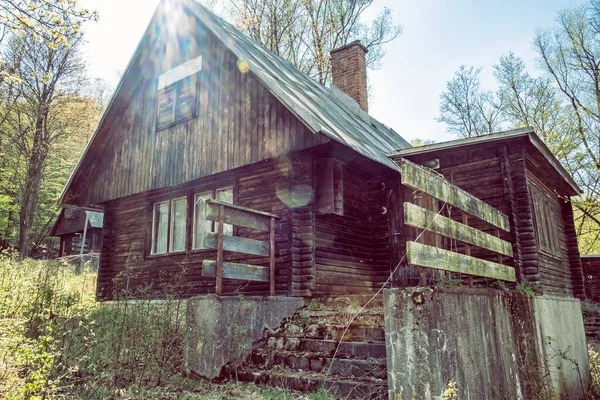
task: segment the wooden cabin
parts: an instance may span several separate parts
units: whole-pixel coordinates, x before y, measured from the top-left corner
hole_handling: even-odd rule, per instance
[[[161,1],[96,131],[61,196],[60,204],[103,210],[104,218],[98,284],[98,299],[112,299],[124,289],[147,296],[161,297],[175,286],[181,295],[253,293],[304,296],[375,292],[400,269],[416,271],[416,283],[430,283],[441,277],[422,268],[444,268],[430,256],[436,251],[457,261],[455,270],[511,281],[525,278],[542,283],[539,290],[558,288],[563,295],[577,295],[580,269],[571,257],[576,253],[572,220],[565,205],[552,203],[565,222],[559,241],[546,244],[561,248],[554,270],[542,255],[536,258],[531,253],[538,237],[536,225],[525,225],[526,215],[533,216],[528,195],[534,186],[550,197],[556,187],[567,197],[579,190],[560,179],[548,182],[542,173],[537,179],[533,166],[552,169],[551,176],[564,172],[550,153],[525,159],[527,146],[509,145],[508,158],[495,152],[493,166],[509,164],[514,187],[495,179],[488,195],[466,185],[492,205],[479,200],[450,182],[407,160],[424,163],[400,135],[368,115],[365,54],[367,50],[357,41],[332,52],[332,88],[320,85],[192,0],[182,0],[167,7]],[[483,230],[472,239],[474,227],[448,241],[440,237],[448,232],[419,234],[419,222],[406,223],[405,209],[438,213],[441,201],[465,208],[472,216],[472,225]],[[443,168],[473,168],[478,158],[477,143],[468,143],[462,158],[448,154],[453,163],[442,162]],[[483,255],[479,258],[473,244],[501,252],[501,258]],[[460,255],[450,245],[458,239],[470,242]],[[406,274],[402,284],[415,284],[415,278]],[[424,158],[447,160],[433,152]],[[540,140],[530,131],[526,140]],[[442,221],[453,224],[451,213]],[[414,200],[415,208],[404,204]]]
[[[101,248],[103,220],[103,213],[101,212],[79,209],[63,208],[50,232],[50,236],[59,237],[59,257],[83,254],[99,254]],[[99,259],[96,255],[95,262]]]

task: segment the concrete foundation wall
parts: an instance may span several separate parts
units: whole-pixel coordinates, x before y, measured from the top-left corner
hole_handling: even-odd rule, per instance
[[[543,296],[532,298],[535,327],[535,335],[542,371],[547,373],[546,381],[551,393],[567,395],[571,399],[583,398],[582,386],[588,387],[591,381],[585,333],[579,300],[571,298]]]
[[[451,382],[456,384],[459,399],[533,398],[557,398],[561,393],[570,398],[581,398],[581,386],[589,387],[589,370],[583,325],[578,300],[573,299],[538,297],[530,298],[522,294],[479,289],[448,289],[409,288],[385,290],[384,299],[389,395],[390,399],[440,399]],[[552,338],[552,349],[548,343],[547,336]],[[579,364],[580,374],[576,371]]]
[[[285,317],[289,318],[300,308],[304,305],[303,299],[288,297],[224,296],[207,295],[192,298],[187,301],[187,323],[186,342],[184,360],[187,371],[205,378],[213,379],[219,376],[223,367],[228,364],[242,363],[250,354],[254,343],[262,339],[265,330],[278,328]]]

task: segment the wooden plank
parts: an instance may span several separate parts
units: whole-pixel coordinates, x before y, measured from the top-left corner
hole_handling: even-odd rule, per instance
[[[400,160],[401,172],[401,180],[402,184],[426,193],[438,199],[454,206],[505,231],[510,231],[509,219],[506,215],[468,193],[468,192],[453,185],[443,177],[432,172],[423,167],[404,159]]]
[[[408,264],[419,266],[473,275],[483,277],[513,282],[516,281],[514,268],[488,261],[445,250],[422,244],[409,241],[407,245]]]
[[[225,209],[224,218],[224,223],[267,232],[270,230],[270,216],[263,215],[238,206],[230,207],[223,205]],[[213,221],[217,221],[219,204],[213,201],[209,200],[207,202],[206,215],[206,219]]]
[[[223,235],[223,249],[226,251],[262,256],[269,256],[269,242],[251,239],[235,236]],[[205,238],[205,247],[213,249],[217,249],[218,235],[217,233],[207,232]]]
[[[216,269],[216,294],[221,295],[222,290],[223,268],[223,253],[224,223],[224,214],[225,214],[223,205],[218,205],[217,228],[217,252],[215,265]]]
[[[270,228],[269,251],[269,269],[270,291],[270,295],[273,296],[275,295],[275,218],[272,217],[270,220]]]
[[[409,203],[404,203],[404,219],[405,223],[413,227],[427,230],[454,239],[505,255],[512,257],[513,253],[512,246],[510,243],[499,238],[455,221],[449,218],[413,204]]]
[[[469,223],[468,214],[462,210],[461,215],[462,223],[468,227]],[[464,248],[464,252],[466,256],[471,256],[471,245],[466,243],[465,242]],[[469,287],[473,287],[473,276],[469,275],[467,279],[468,279],[468,285]]]
[[[269,282],[269,269],[268,267],[237,263],[229,262],[223,262],[223,278],[228,279],[234,279],[250,281]],[[216,261],[212,260],[204,260],[202,263],[202,276],[215,277]]]

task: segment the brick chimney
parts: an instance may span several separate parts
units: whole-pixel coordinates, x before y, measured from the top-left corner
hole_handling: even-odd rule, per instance
[[[332,80],[333,84],[355,100],[364,111],[368,112],[367,88],[366,73],[366,54],[369,50],[358,40],[334,50],[330,52],[331,58]]]

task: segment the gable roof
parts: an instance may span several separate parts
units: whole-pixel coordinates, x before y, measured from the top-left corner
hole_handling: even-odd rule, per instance
[[[386,153],[396,150],[411,147],[399,134],[374,119],[360,109],[357,104],[355,108],[330,89],[301,72],[289,62],[271,52],[193,0],[184,0],[184,2],[194,13],[240,60],[244,60],[252,71],[270,91],[277,98],[313,132],[320,132],[373,160],[395,169],[396,165],[387,158]]]
[[[181,5],[195,16],[237,57],[247,63],[249,68],[269,91],[313,133],[321,133],[369,158],[390,168],[398,170],[396,164],[387,157],[386,153],[409,147],[409,143],[393,130],[371,117],[354,105],[351,99],[339,94],[335,87],[328,88],[312,79],[295,68],[292,64],[269,51],[228,23],[218,17],[194,0],[180,0]],[[156,31],[155,25],[166,19],[161,19],[159,10],[165,6],[161,0],[151,20],[126,69],[96,130],[68,181],[59,200],[59,204],[63,204],[67,193],[91,148],[97,143],[102,146],[106,146],[107,142],[101,129],[113,107],[120,92],[131,77],[142,52],[143,44],[150,33]]]

